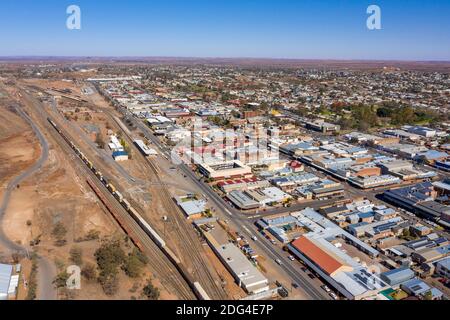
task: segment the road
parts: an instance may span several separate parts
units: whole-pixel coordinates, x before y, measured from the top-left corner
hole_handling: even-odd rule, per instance
[[[28,256],[28,249],[13,242],[5,235],[1,222],[7,210],[11,197],[12,192],[17,189],[18,185],[31,176],[39,171],[48,159],[49,151],[48,143],[41,132],[28,115],[20,108],[16,106],[15,109],[17,112],[31,127],[39,141],[42,150],[41,155],[37,162],[32,166],[9,182],[5,190],[1,204],[0,211],[0,247],[11,251],[12,252],[25,252]],[[56,274],[56,269],[49,261],[40,256],[38,266],[38,299],[43,300],[56,300],[56,291],[52,283],[52,281]]]
[[[40,102],[32,96],[24,93],[24,96],[28,97],[33,104],[35,109],[38,110],[38,114],[40,121],[48,130],[48,132],[67,155],[72,155],[71,160],[75,169],[86,177],[90,177],[90,181],[92,181],[101,192],[105,199],[111,206],[115,213],[120,216],[123,222],[131,233],[130,235],[140,243],[144,252],[149,257],[150,263],[157,277],[168,291],[175,294],[182,299],[191,300],[195,299],[195,296],[187,283],[174,265],[168,259],[160,249],[140,226],[97,178],[95,174],[82,162],[58,132],[48,123],[47,118],[52,116],[40,105]],[[58,117],[53,119],[68,138],[75,141],[67,132],[62,124],[65,122]]]
[[[199,180],[191,169],[185,163],[177,166],[187,178],[188,177],[202,192],[204,196],[214,203],[215,207],[224,214],[223,215],[234,222],[240,228],[239,232],[249,239],[256,235],[258,239],[257,247],[268,257],[273,260],[279,259],[283,263],[280,267],[308,296],[311,300],[329,300],[330,298],[327,293],[322,290],[319,285],[311,280],[306,273],[302,272],[299,265],[295,266],[287,257],[286,253],[282,252],[281,250],[270,243],[258,233],[253,234],[250,230],[254,229],[254,226],[245,214],[230,205],[226,202],[206,184]],[[126,114],[127,118],[131,120],[144,134],[146,138],[159,148],[163,155],[170,159],[171,155],[171,151],[159,141],[145,124],[128,114]],[[296,208],[282,208],[273,210],[264,214],[273,214],[287,212],[292,212]],[[306,207],[305,205],[297,206],[300,210]],[[324,201],[318,205],[322,206],[328,202]]]

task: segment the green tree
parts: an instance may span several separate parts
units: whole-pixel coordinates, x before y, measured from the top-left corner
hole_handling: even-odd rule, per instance
[[[56,276],[53,282],[53,283],[57,289],[66,287],[67,280],[68,280],[70,276],[66,271],[62,271]]]
[[[143,296],[150,300],[158,300],[160,296],[160,290],[154,286],[151,280],[149,279],[144,287],[142,291]]]
[[[97,249],[94,255],[97,261],[98,266],[100,270],[103,275],[113,275],[117,274],[119,266],[121,266],[125,260],[126,256],[121,246],[120,241],[109,241],[104,243],[103,243],[101,247]]]
[[[132,278],[138,278],[141,274],[143,268],[148,262],[148,260],[146,256],[141,253],[138,249],[134,249],[128,256],[124,263],[123,268],[123,269],[128,276]]]

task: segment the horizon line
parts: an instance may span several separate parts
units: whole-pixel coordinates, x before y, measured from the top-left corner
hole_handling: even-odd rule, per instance
[[[214,60],[262,60],[285,61],[318,61],[341,62],[398,62],[421,63],[450,63],[450,59],[446,60],[434,59],[376,59],[354,58],[297,58],[275,57],[253,57],[249,56],[237,57],[204,56],[152,56],[130,55],[109,56],[97,55],[22,55],[0,55],[0,60],[5,59],[28,59],[32,60],[41,59],[117,59],[170,59],[174,60],[181,59],[188,59],[193,60],[197,59]]]

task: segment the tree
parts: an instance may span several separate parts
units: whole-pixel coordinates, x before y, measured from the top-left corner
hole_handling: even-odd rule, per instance
[[[97,249],[94,255],[96,258],[98,266],[102,274],[107,275],[117,274],[117,270],[120,265],[122,265],[125,260],[126,256],[121,246],[120,241],[109,241],[104,243],[103,243],[101,247]]]
[[[134,249],[132,253],[129,254],[123,266],[123,269],[128,276],[132,278],[137,278],[141,275],[142,269],[148,262],[148,260],[146,256],[140,251],[138,249]]]
[[[83,264],[82,249],[78,247],[73,247],[70,251],[70,261],[75,264],[75,265],[80,266]]]
[[[149,279],[144,287],[142,291],[143,296],[150,300],[158,300],[160,296],[160,290],[154,286],[151,280],[152,279]]]
[[[431,291],[427,291],[424,295],[424,299],[428,301],[433,300],[433,293]]]
[[[97,277],[97,271],[95,265],[94,265],[90,263],[88,264],[87,264],[82,268],[81,275],[85,277],[87,279],[85,280],[91,281],[95,280]]]
[[[53,283],[57,289],[66,287],[67,280],[69,279],[70,275],[64,270],[57,275],[54,280]]]
[[[99,278],[99,281],[105,294],[109,296],[112,296],[117,293],[119,286],[119,281],[116,274],[108,275],[101,274]]]

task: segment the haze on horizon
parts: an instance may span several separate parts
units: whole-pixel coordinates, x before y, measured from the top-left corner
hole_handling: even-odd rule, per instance
[[[159,0],[144,2],[135,0],[119,3],[104,1],[58,1],[43,0],[38,3],[30,0],[0,3],[0,56],[141,57],[281,58],[286,59],[385,60],[450,61],[450,1],[440,0],[423,1],[413,0],[379,0],[363,1],[351,0],[300,1],[278,0],[217,0],[165,1]],[[73,3],[80,6],[82,14],[82,30],[68,30],[66,26],[66,8]],[[367,15],[366,10],[371,3],[380,6],[382,13],[382,30],[368,30],[366,26]]]

